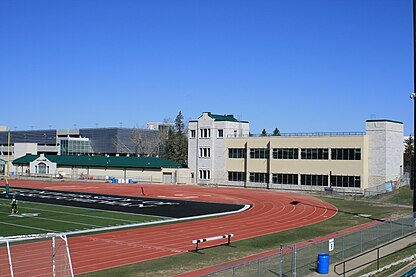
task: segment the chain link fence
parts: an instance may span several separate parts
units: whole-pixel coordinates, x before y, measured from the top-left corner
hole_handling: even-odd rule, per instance
[[[353,256],[364,252],[396,238],[400,237],[415,231],[412,217],[407,216],[398,219],[381,222],[376,225],[345,234],[333,237],[329,239],[305,245],[281,245],[280,249],[276,250],[276,254],[271,255],[263,258],[254,260],[215,272],[203,276],[221,277],[272,276],[287,277],[304,276],[316,272],[318,253],[326,252],[330,254],[330,258],[331,264],[335,264]],[[330,245],[333,250],[329,252]]]

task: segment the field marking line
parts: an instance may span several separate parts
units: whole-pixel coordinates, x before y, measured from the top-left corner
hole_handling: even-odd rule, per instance
[[[13,226],[22,227],[27,229],[31,229],[44,231],[53,232],[57,232],[59,231],[48,229],[47,229],[36,227],[24,225],[11,223],[4,222],[0,222],[0,224]]]
[[[133,220],[121,219],[119,219],[111,217],[107,217],[88,215],[82,214],[78,214],[67,212],[54,211],[43,209],[30,207],[30,208],[25,207],[24,209],[27,210],[31,210],[42,211],[52,213],[61,214],[74,215],[92,218],[111,220],[117,221],[128,222],[133,223],[138,221]],[[111,214],[113,212],[111,211],[93,209],[83,208],[81,209],[87,209],[91,211],[100,211],[107,212]],[[48,203],[30,202],[28,203],[42,205]],[[5,204],[4,204],[0,203],[0,206],[10,206]],[[65,206],[59,205],[57,206],[64,207],[68,207],[70,206]],[[124,213],[127,214],[133,215],[135,214],[129,213]],[[76,207],[70,207],[73,208],[78,208]],[[48,204],[51,205],[53,204]]]
[[[90,224],[77,222],[70,221],[64,220],[55,219],[39,216],[36,217],[30,217],[33,219],[38,220],[36,219],[47,221],[59,222],[63,223],[67,223],[75,225],[79,225],[95,227],[104,227],[106,226]],[[0,212],[0,214],[10,214],[8,213]]]

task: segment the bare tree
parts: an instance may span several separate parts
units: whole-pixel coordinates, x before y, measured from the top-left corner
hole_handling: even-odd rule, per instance
[[[134,154],[138,156],[139,155],[143,155],[144,153],[144,145],[142,135],[139,129],[138,128],[134,128],[131,134],[131,139],[133,146],[134,150]]]

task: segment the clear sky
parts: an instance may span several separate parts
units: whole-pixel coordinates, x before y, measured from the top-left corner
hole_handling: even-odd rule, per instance
[[[100,0],[32,1],[0,0],[0,125],[8,126],[13,130],[82,128],[95,127],[127,127],[144,127],[147,122],[174,119],[180,110],[186,120],[196,119],[205,111],[221,114],[235,114],[239,119],[249,121],[252,133],[260,133],[264,127],[270,133],[276,126],[283,132],[364,131],[366,119],[390,119],[404,122],[406,134],[413,133],[413,102],[408,98],[413,89],[413,63],[412,0],[166,0]]]

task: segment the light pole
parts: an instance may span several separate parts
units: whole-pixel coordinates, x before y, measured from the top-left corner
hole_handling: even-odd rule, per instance
[[[413,87],[414,93],[410,96],[413,100],[414,104],[414,128],[413,132],[415,137],[416,127],[416,102],[415,98],[416,80],[416,50],[415,46],[416,32],[416,22],[415,18],[416,14],[416,0],[413,0],[413,48],[414,54],[413,52],[414,58],[414,89]],[[414,225],[412,226],[416,227],[416,177],[415,179],[416,168],[415,153],[414,155],[415,150],[414,148],[413,153],[412,161],[413,173],[413,215]]]

